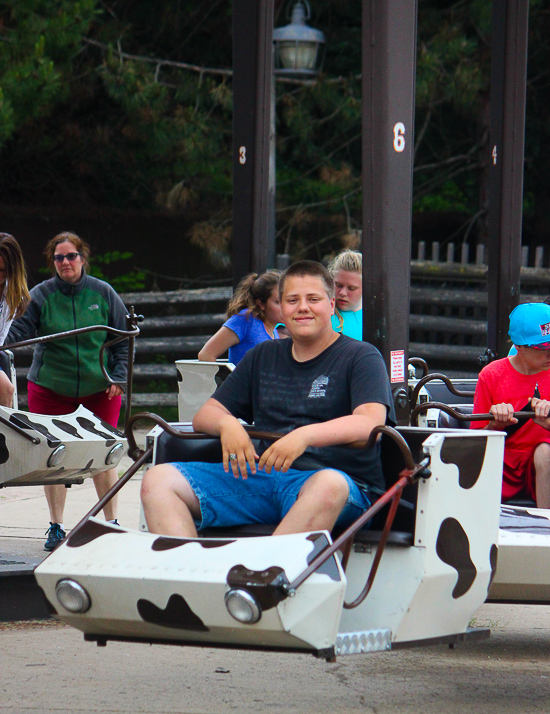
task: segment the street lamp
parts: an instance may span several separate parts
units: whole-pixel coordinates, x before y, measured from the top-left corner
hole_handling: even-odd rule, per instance
[[[293,4],[290,24],[273,30],[273,36],[275,68],[275,73],[282,76],[316,76],[319,72],[322,64],[325,39],[323,32],[310,27],[305,23],[311,16],[311,8],[308,0],[299,0]]]
[[[310,27],[305,23],[311,16],[311,8],[308,0],[298,0],[293,6],[289,24],[273,30],[274,68],[275,75],[299,78],[313,78],[317,76],[322,64],[325,39],[323,32]],[[268,232],[268,254],[276,267],[282,270],[288,266],[291,257],[287,253],[275,255],[275,204],[276,180],[275,137],[276,133],[275,114],[275,82],[272,86],[269,175],[268,199],[269,207]],[[290,3],[287,8],[287,19],[290,7]]]

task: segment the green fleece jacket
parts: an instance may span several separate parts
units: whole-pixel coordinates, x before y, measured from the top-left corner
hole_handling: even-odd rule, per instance
[[[56,276],[39,284],[30,291],[31,302],[24,315],[13,322],[5,343],[13,342],[95,325],[105,325],[122,330],[126,329],[126,309],[121,299],[110,285],[83,272],[81,279],[74,285]],[[99,365],[99,351],[102,344],[112,338],[104,330],[36,345],[28,380],[62,395],[77,398],[88,396],[106,389],[108,385]],[[112,379],[119,383],[126,382],[128,345],[126,340],[105,351],[105,366]]]

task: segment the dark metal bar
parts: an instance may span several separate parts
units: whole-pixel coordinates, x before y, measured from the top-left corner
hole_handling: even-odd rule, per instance
[[[132,339],[133,341],[133,336],[131,337],[119,337],[104,343],[100,348],[99,353],[99,362],[102,373],[106,380],[112,385],[117,384],[124,384],[119,382],[114,381],[107,372],[104,363],[103,357],[105,350],[127,339],[129,340]]]
[[[273,77],[272,66],[272,40],[274,9],[274,0],[233,0],[233,251],[233,278],[235,286],[243,276],[252,271],[263,272],[268,267],[268,226],[269,218],[268,201],[270,112]]]
[[[519,302],[520,284],[525,114],[526,80],[529,4],[527,0],[493,0],[492,21],[491,110],[490,148],[491,152],[489,202],[488,347],[498,357],[504,357],[508,351],[508,338],[509,314]]]
[[[128,453],[131,458],[135,459],[140,458],[143,453],[137,446],[133,430],[133,426],[139,421],[149,421],[163,428],[169,434],[179,439],[194,439],[203,440],[217,438],[213,435],[201,432],[188,431],[186,432],[176,429],[163,419],[154,413],[148,412],[141,412],[134,415],[129,419],[128,426],[129,431],[127,435],[129,447]],[[269,432],[259,431],[250,426],[244,426],[247,432],[251,438],[255,438],[263,440],[275,441],[283,437],[282,435]]]
[[[344,609],[353,609],[361,604],[367,596],[371,589],[378,570],[379,565],[387,540],[389,532],[394,520],[400,500],[403,488],[410,482],[406,475],[398,482],[400,485],[391,501],[390,509],[382,532],[368,577],[364,587],[359,596],[349,603],[345,601],[343,605]]]
[[[418,426],[418,415],[430,409],[438,409],[448,414],[459,421],[493,421],[494,415],[490,413],[484,413],[468,414],[455,410],[447,404],[439,402],[426,402],[416,406],[411,413],[411,426]],[[517,411],[512,415],[520,421],[531,419],[536,416],[535,411]]]
[[[136,315],[132,306],[130,312],[126,317],[128,330],[121,330],[109,326],[99,325],[89,326],[51,335],[43,336],[0,346],[0,352],[25,346],[43,343],[97,331],[104,331],[118,336],[114,339],[106,342],[99,349],[99,360],[100,368],[106,380],[111,384],[118,384],[126,386],[126,400],[125,423],[127,423],[131,410],[134,347],[135,337],[140,334],[140,328],[136,325],[144,319],[142,315]],[[105,350],[128,338],[127,378],[126,382],[117,382],[112,379],[105,369],[103,356]]]
[[[407,469],[413,471],[416,467],[411,451],[406,441],[400,433],[392,427],[384,426],[377,426],[372,429],[369,439],[366,443],[365,448],[370,448],[378,438],[378,435],[385,435],[394,440],[401,452]]]
[[[475,392],[471,391],[461,391],[456,388],[448,376],[441,373],[433,373],[423,377],[415,386],[411,399],[410,408],[413,409],[416,407],[419,393],[422,387],[430,381],[438,380],[442,381],[450,392],[456,396],[463,397],[474,397]]]
[[[117,329],[109,326],[99,325],[94,325],[51,335],[47,335],[9,344],[0,345],[0,351],[13,350],[21,347],[53,341],[69,337],[101,330],[123,337],[136,336],[139,334],[140,330],[136,327],[134,331],[126,331]]]
[[[133,460],[141,458],[143,451],[137,447],[132,427],[139,421],[147,420],[161,427],[169,434],[179,439],[211,439],[216,437],[206,433],[190,431],[184,432],[176,429],[159,416],[150,412],[141,412],[134,415],[129,419],[127,436],[129,448],[128,453]],[[351,448],[371,448],[380,435],[385,434],[394,440],[400,450],[407,468],[414,471],[416,466],[411,452],[405,439],[393,427],[377,426],[372,429],[367,442],[355,442],[345,445]],[[251,438],[269,441],[276,441],[284,435],[256,430],[253,426],[244,426],[247,432]]]
[[[392,384],[399,423],[408,424],[407,366],[410,271],[410,244],[412,213],[412,188],[417,1],[404,3],[400,0],[366,0],[363,5],[362,55],[363,133],[362,164],[363,168],[363,231],[362,246],[364,266],[363,275],[363,338],[377,346],[385,359]]]
[[[408,360],[408,364],[416,367],[420,367],[423,372],[422,377],[427,376],[429,372],[429,368],[427,363],[424,359],[416,357],[410,357]]]

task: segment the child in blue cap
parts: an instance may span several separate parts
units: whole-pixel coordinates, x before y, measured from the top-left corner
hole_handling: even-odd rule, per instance
[[[550,306],[543,303],[526,303],[516,307],[510,315],[509,335],[518,352],[505,358],[491,362],[480,373],[474,399],[474,413],[492,413],[493,419],[489,422],[471,422],[471,428],[501,430],[507,431],[504,454],[502,497],[503,503],[517,496],[532,498],[540,508],[550,508]],[[520,423],[513,415],[515,411],[535,411],[536,417]]]

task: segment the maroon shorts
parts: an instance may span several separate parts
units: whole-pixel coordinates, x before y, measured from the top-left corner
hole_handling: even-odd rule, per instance
[[[533,448],[528,456],[527,460],[517,458],[517,451],[511,452],[511,450],[505,452],[503,468],[502,501],[504,503],[513,498],[520,496],[527,496],[536,502],[536,474],[534,462],[534,453],[539,444],[534,444]],[[525,451],[523,455],[525,458]]]
[[[122,399],[120,395],[109,400],[107,393],[103,391],[79,398],[74,398],[57,394],[53,391],[29,381],[28,386],[28,403],[29,411],[40,414],[59,416],[73,413],[81,404],[101,419],[116,428],[120,414]]]

